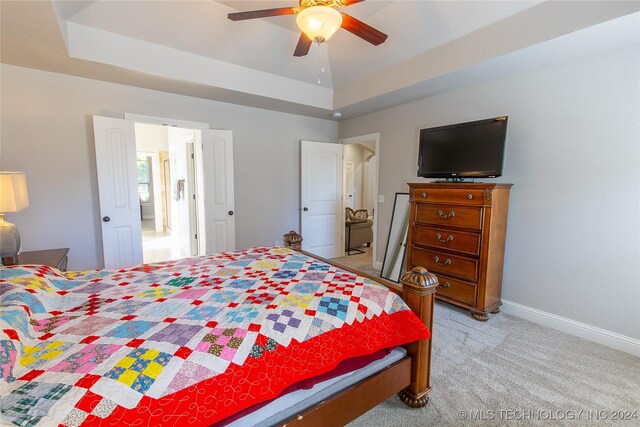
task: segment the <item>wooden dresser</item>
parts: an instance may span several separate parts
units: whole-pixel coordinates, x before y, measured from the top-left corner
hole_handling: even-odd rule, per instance
[[[498,313],[501,302],[501,292],[506,231],[507,223],[510,184],[464,183],[410,183],[410,216],[407,247],[407,266],[409,270],[416,266],[422,266],[438,276],[440,284],[437,290],[437,298],[470,310],[474,318],[481,321],[488,320],[488,312]]]

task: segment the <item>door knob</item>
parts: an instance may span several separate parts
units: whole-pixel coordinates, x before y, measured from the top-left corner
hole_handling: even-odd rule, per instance
[[[109,216],[105,216],[101,219],[105,222],[109,222],[110,221],[110,217]]]
[[[307,212],[305,211],[308,211],[308,209],[309,208],[305,207],[304,206],[303,211]]]
[[[231,217],[234,213],[231,209],[228,213]]]

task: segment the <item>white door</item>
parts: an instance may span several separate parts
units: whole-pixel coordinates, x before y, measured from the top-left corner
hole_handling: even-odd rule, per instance
[[[344,226],[342,210],[343,168],[343,145],[331,143],[323,143],[307,141],[301,141],[301,232],[303,239],[302,246],[304,250],[325,258],[334,258],[342,255],[341,239]]]
[[[188,193],[186,196],[188,197],[189,225],[189,244],[188,253],[192,256],[199,255],[198,250],[198,218],[196,190],[195,163],[194,141],[186,144],[187,155],[186,159],[187,163],[187,183]]]
[[[233,169],[233,147],[232,130],[222,130],[202,129],[202,172],[204,184],[204,197],[206,248],[207,254],[235,249],[235,223]]]
[[[97,116],[93,116],[97,171],[104,260],[104,268],[116,268],[143,263],[143,256],[141,234],[141,215],[139,203],[134,123],[126,120]]]
[[[348,207],[354,210],[354,167],[355,169],[354,162],[350,161],[346,161],[344,164],[345,181],[344,200],[344,208]]]

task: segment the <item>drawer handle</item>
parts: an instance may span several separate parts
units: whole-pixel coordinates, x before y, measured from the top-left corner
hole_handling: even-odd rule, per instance
[[[453,262],[449,259],[447,259],[443,262],[440,262],[440,258],[437,256],[435,256],[434,259],[435,263],[441,266],[446,266],[451,264]]]
[[[473,196],[471,193],[467,195],[467,199],[470,200],[474,199],[473,198]]]
[[[445,284],[440,285],[440,287],[444,288],[448,288],[452,285],[448,282],[443,283]]]
[[[442,210],[439,210],[438,212],[438,216],[442,219],[448,219],[455,216],[455,212],[453,210],[449,212],[449,213],[445,215]]]
[[[424,192],[421,194],[423,198],[426,198],[427,197],[427,193],[425,192]]]
[[[442,239],[442,235],[441,233],[437,233],[437,240],[442,243],[447,243],[454,240],[454,237],[451,235],[449,235],[446,239]]]

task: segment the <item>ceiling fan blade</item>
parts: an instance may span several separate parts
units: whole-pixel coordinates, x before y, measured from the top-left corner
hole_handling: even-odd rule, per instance
[[[312,41],[305,33],[301,33],[298,43],[294,52],[294,56],[299,57],[307,55],[310,49],[312,42]]]
[[[341,27],[355,35],[376,46],[382,44],[387,39],[387,35],[372,27],[346,14],[342,13],[343,20]]]
[[[344,6],[344,7],[352,5],[366,0],[342,0],[341,2]]]
[[[286,8],[279,8],[259,10],[231,13],[228,14],[228,19],[235,21],[251,19],[285,15],[290,15],[298,13],[299,9],[292,7],[288,7]]]

